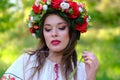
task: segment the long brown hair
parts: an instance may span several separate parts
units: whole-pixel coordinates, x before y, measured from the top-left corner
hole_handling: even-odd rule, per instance
[[[62,63],[61,67],[63,75],[66,80],[68,80],[70,75],[72,72],[77,66],[77,54],[75,48],[75,47],[77,43],[77,33],[75,29],[73,28],[72,27],[70,21],[71,20],[67,18],[65,14],[60,11],[54,10],[50,10],[45,13],[40,21],[40,41],[38,47],[35,51],[32,51],[33,54],[31,55],[36,54],[36,61],[37,59],[36,63],[38,63],[38,65],[35,69],[33,75],[30,77],[33,77],[34,76],[36,72],[40,72],[40,71],[43,67],[45,63],[46,58],[49,54],[49,49],[46,44],[45,39],[43,35],[43,26],[45,19],[50,15],[54,15],[52,14],[57,15],[59,16],[66,21],[69,25],[69,37],[70,39],[68,44],[65,49],[61,51],[63,54],[62,59]],[[74,76],[74,79],[76,80],[77,78],[77,71]]]

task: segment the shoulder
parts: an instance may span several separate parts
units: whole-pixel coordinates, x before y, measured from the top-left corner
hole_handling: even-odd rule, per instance
[[[19,57],[17,59],[7,70],[4,74],[2,78],[5,79],[11,79],[9,80],[13,79],[14,80],[15,77],[15,80],[22,80],[23,78],[24,70],[25,64],[26,66],[28,62],[32,62],[35,60],[34,56],[35,58],[34,54],[33,56],[29,55],[31,54],[25,53],[23,54]]]
[[[83,62],[78,62],[78,70],[77,74],[78,76],[78,80],[86,80],[86,76],[85,65]]]

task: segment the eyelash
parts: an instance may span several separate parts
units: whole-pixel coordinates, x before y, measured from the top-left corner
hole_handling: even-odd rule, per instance
[[[66,26],[62,26],[64,27],[58,28],[61,30],[65,30]]]
[[[66,26],[62,26],[64,27],[57,28],[60,30],[65,30]],[[47,32],[50,32],[52,30],[50,29],[45,28],[46,33]]]
[[[45,28],[45,31],[48,32],[52,29],[49,29]]]

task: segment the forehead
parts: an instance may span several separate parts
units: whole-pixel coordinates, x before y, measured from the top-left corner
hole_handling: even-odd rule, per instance
[[[44,24],[55,24],[63,22],[66,23],[66,21],[64,19],[57,15],[53,14],[48,16],[47,16],[45,20]]]

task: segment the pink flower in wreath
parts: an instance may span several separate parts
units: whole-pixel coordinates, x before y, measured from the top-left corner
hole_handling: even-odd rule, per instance
[[[84,3],[80,3],[80,7],[83,8],[85,7],[85,4]]]
[[[38,5],[38,6],[34,4],[32,7],[32,11],[33,10],[35,14],[38,14],[42,12],[42,4]]]
[[[68,15],[69,18],[76,18],[80,16],[79,8],[76,2],[73,2],[69,1],[70,7],[72,9],[72,13],[69,12]]]
[[[32,27],[36,30],[40,27],[36,25],[35,25]]]
[[[51,7],[54,9],[59,9],[60,7],[60,3],[64,1],[62,0],[51,0]]]
[[[76,30],[81,31],[79,32],[83,33],[87,31],[87,28],[88,24],[86,20],[87,20],[87,16],[85,16],[83,20],[85,21],[81,24],[82,23],[74,25],[76,26]]]

